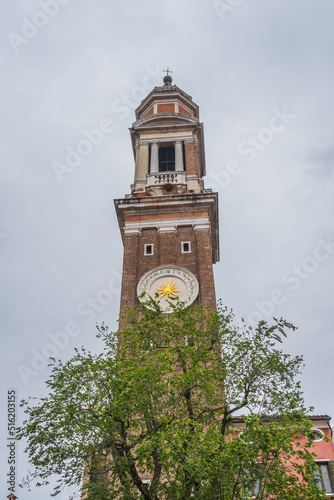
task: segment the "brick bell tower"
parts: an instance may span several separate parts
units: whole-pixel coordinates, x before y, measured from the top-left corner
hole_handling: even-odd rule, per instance
[[[177,296],[188,304],[201,304],[206,307],[215,308],[216,301],[212,266],[219,260],[218,218],[218,194],[204,188],[205,162],[203,124],[199,122],[199,109],[190,96],[173,84],[169,73],[163,79],[164,85],[153,89],[136,110],[136,120],[130,129],[135,163],[134,182],[131,187],[131,194],[115,201],[116,209],[124,247],[124,255],[120,312],[139,303],[138,296],[145,292],[154,298],[157,292],[164,311],[169,312],[170,308],[166,299]]]

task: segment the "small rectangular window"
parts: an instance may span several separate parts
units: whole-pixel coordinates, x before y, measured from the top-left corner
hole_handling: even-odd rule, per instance
[[[149,255],[153,255],[154,251],[154,244],[145,244],[144,247],[144,254],[145,256]]]
[[[182,242],[181,245],[181,252],[184,253],[191,253],[191,242]]]
[[[319,471],[322,477],[319,479],[318,483],[319,487],[325,489],[327,494],[328,493],[332,493],[334,491],[333,490],[330,478],[328,466],[327,462],[320,463],[322,462],[317,462],[317,465],[319,469]]]

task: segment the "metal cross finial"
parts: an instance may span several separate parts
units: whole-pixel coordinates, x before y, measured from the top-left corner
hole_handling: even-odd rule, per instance
[[[162,71],[167,73],[167,77],[169,74],[169,73],[173,73],[174,72],[170,70],[168,66],[167,69],[168,70],[164,70]]]

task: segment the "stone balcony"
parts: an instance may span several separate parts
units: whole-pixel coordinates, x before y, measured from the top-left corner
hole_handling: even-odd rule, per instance
[[[186,172],[182,171],[177,172],[169,171],[164,172],[160,172],[152,173],[146,175],[146,187],[151,187],[165,185],[167,184],[172,185],[187,185],[186,178]]]

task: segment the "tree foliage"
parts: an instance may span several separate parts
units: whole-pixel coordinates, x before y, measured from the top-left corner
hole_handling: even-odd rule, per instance
[[[47,383],[50,393],[36,404],[35,399],[23,403],[27,417],[18,434],[27,439],[27,453],[35,469],[29,480],[38,479],[39,484],[47,483],[51,475],[58,474],[60,478],[54,494],[59,493],[65,487],[83,483],[83,494],[88,500],[136,499],[154,500],[215,499],[228,500],[273,498],[282,500],[326,498],[324,492],[320,492],[314,477],[316,470],[310,448],[312,441],[309,419],[303,417],[306,411],[298,378],[302,367],[302,358],[285,354],[278,346],[293,326],[282,319],[270,326],[262,320],[254,330],[246,325],[234,326],[232,313],[220,307],[214,312],[199,307],[185,308],[176,302],[173,314],[164,314],[153,300],[147,308],[139,307],[123,317],[121,333],[109,332],[105,325],[98,329],[105,346],[102,354],[96,356],[82,348],[69,362],[53,361],[53,372]],[[299,436],[310,436],[306,446],[301,445]],[[248,417],[233,418],[241,412],[246,412]]]

